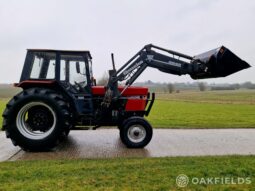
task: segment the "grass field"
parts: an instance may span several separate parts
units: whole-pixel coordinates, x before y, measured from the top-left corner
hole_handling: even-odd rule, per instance
[[[139,159],[125,159],[81,160],[59,161],[36,161],[8,162],[0,163],[0,190],[39,190],[121,190],[163,190],[238,190],[255,190],[255,156],[235,156],[233,157],[225,156],[223,157],[186,157]],[[212,178],[219,177],[232,178],[234,183],[238,178],[249,178],[251,182],[246,184],[227,184],[223,185],[219,183],[217,184],[192,184],[192,178]],[[176,177],[180,174],[185,174],[190,178],[190,182],[185,189],[180,189],[176,184]]]
[[[204,92],[192,91],[184,91],[180,93],[166,94],[157,94],[157,98],[148,119],[155,128],[255,128],[255,90],[241,90],[239,91],[208,91]],[[2,113],[8,99],[3,97],[0,101],[0,113]],[[2,123],[2,117],[0,117],[0,123]]]
[[[0,98],[7,98],[7,99],[11,97],[21,91],[23,89],[15,87],[11,84],[0,84]]]
[[[255,105],[241,104],[228,104],[206,103],[199,103],[179,101],[173,101],[160,100],[156,101],[153,109],[148,118],[154,127],[169,128],[251,128],[255,127]]]
[[[195,92],[189,91],[171,94],[157,94],[157,100],[148,119],[155,127],[172,128],[255,128],[255,90],[241,90],[239,91],[217,91]]]
[[[179,101],[197,103],[204,103],[225,104],[240,104],[255,105],[255,90],[247,90],[241,89],[243,90],[235,90],[215,91],[207,91],[203,92],[197,91],[182,91],[179,93],[166,94],[158,93],[157,95],[157,99],[160,100]]]

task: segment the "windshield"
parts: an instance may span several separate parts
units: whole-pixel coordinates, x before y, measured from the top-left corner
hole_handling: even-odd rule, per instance
[[[62,81],[66,81],[73,85],[76,83],[78,83],[85,87],[87,84],[86,70],[86,66],[85,61],[83,56],[79,55],[61,55],[60,66],[61,73],[60,76],[60,80]]]

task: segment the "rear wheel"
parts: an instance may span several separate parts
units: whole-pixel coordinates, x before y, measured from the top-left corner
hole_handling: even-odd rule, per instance
[[[49,105],[42,102],[30,102],[26,104],[19,110],[19,111],[16,118],[16,125],[19,132],[25,137],[29,139],[35,140],[39,140],[44,138],[51,134],[54,129],[55,127],[56,129],[56,118],[57,120],[56,112]]]
[[[148,121],[141,117],[131,117],[126,120],[123,123],[120,127],[120,137],[122,141],[127,147],[132,148],[142,148],[146,146],[151,140],[153,132],[152,128]]]
[[[4,120],[3,126],[6,131],[7,137],[11,139],[14,145],[18,145],[25,150],[35,151],[48,150],[56,146],[63,138],[67,136],[70,130],[71,126],[71,117],[70,109],[67,103],[62,96],[55,92],[51,90],[39,88],[35,88],[31,89],[25,90],[14,97],[7,105],[5,110],[3,114]]]

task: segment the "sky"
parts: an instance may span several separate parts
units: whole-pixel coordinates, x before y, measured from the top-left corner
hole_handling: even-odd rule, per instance
[[[114,52],[116,67],[119,68],[145,45],[150,43],[193,56],[218,47],[224,45],[253,67],[224,78],[202,80],[209,83],[240,83],[248,81],[255,82],[255,0],[145,0],[28,0],[9,0],[0,2],[0,83],[11,83],[19,81],[26,53],[26,49],[33,48],[89,50],[93,58],[93,73],[96,78],[102,77],[104,73],[112,67],[110,54]],[[194,82],[189,76],[177,76],[163,73],[155,69],[147,69],[136,81],[144,81],[151,80],[157,82]]]

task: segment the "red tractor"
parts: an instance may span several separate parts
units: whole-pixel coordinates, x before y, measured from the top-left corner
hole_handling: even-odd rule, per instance
[[[219,48],[193,57],[159,47],[149,44],[144,47],[117,71],[112,56],[113,69],[109,71],[109,80],[107,86],[97,86],[93,77],[91,55],[89,51],[73,51],[34,49],[28,50],[20,80],[15,86],[24,89],[9,101],[3,114],[3,128],[6,132],[6,136],[12,140],[13,144],[21,147],[22,149],[30,151],[49,150],[54,147],[65,137],[69,134],[70,130],[78,126],[90,126],[95,129],[101,126],[117,126],[120,131],[120,138],[125,145],[130,148],[141,148],[145,146],[150,142],[153,132],[151,125],[144,117],[148,115],[152,107],[155,97],[154,93],[150,94],[147,87],[132,87],[131,85],[137,78],[148,66],[170,74],[181,75],[188,74],[194,79],[224,77],[251,66],[236,56],[228,49],[223,46]],[[123,86],[119,86],[118,82],[126,81]]]

